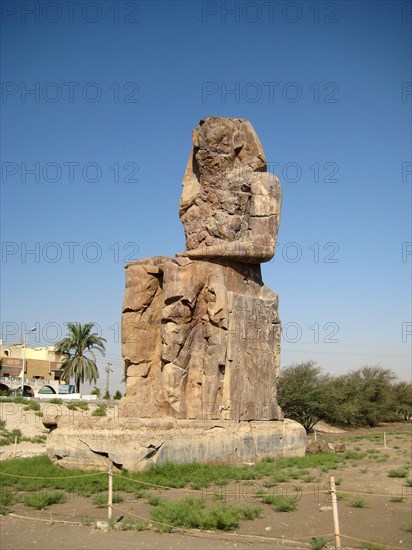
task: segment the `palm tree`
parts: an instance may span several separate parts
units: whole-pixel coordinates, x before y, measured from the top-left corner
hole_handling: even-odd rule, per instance
[[[76,389],[76,393],[80,393],[80,384],[87,380],[89,383],[96,382],[99,377],[94,350],[99,350],[104,356],[105,352],[104,342],[107,340],[99,335],[95,332],[91,332],[95,323],[87,323],[83,325],[79,323],[67,323],[68,331],[68,335],[55,345],[55,351],[65,357],[62,364],[62,378],[69,379],[74,378]]]

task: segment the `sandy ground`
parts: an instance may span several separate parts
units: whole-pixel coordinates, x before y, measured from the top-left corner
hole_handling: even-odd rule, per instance
[[[329,476],[333,474],[338,481],[342,498],[339,502],[340,531],[349,538],[342,538],[342,548],[363,548],[365,540],[386,545],[390,549],[410,549],[412,545],[412,534],[406,530],[411,517],[412,488],[406,486],[405,479],[388,477],[389,470],[411,465],[412,454],[410,424],[398,423],[372,429],[349,432],[321,433],[329,430],[327,426],[319,426],[318,439],[325,439],[332,443],[343,442],[350,451],[367,453],[361,460],[348,459],[343,467],[329,472],[316,468],[309,470],[315,480],[309,483],[293,480],[272,488],[274,492],[299,496],[297,510],[289,513],[276,512],[272,506],[262,503],[262,517],[252,521],[245,521],[232,533],[180,533],[161,534],[152,530],[137,532],[103,532],[91,526],[79,525],[82,517],[87,516],[95,521],[107,519],[107,510],[94,507],[90,498],[72,495],[65,504],[57,504],[40,512],[21,504],[13,506],[13,512],[20,517],[0,516],[1,549],[56,548],[56,540],[62,549],[100,548],[105,549],[117,548],[168,549],[192,548],[196,549],[245,548],[280,549],[312,548],[309,543],[311,537],[325,535],[330,542],[326,548],[333,548],[333,526],[330,495],[324,492],[328,487]],[[263,479],[255,482],[230,483],[227,487],[195,491],[188,489],[150,491],[169,499],[178,499],[191,495],[212,502],[215,494],[220,493],[226,503],[260,504],[255,492],[263,487]],[[34,412],[24,411],[22,406],[11,403],[0,403],[0,419],[6,419],[6,429],[18,428],[28,437],[46,433],[41,420]],[[123,502],[114,507],[114,519],[142,517],[150,518],[151,506],[143,499],[136,499],[133,494],[125,493]],[[30,456],[45,452],[44,445],[21,443],[16,448],[17,456]],[[74,414],[63,406],[42,404],[43,414],[53,416],[59,406],[59,414]],[[0,447],[0,460],[12,457],[16,449],[12,446]],[[365,503],[362,508],[352,507],[352,501],[361,497]],[[399,503],[391,500],[394,495],[403,497]],[[386,432],[386,449],[383,443],[382,431]]]

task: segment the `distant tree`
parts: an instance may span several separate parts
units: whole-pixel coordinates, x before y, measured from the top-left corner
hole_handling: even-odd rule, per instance
[[[108,390],[106,390],[103,396],[103,399],[108,400],[111,398],[110,394]]]
[[[96,395],[98,397],[102,396],[101,395],[101,390],[96,386],[95,385],[91,393],[92,395]]]
[[[403,420],[408,421],[412,419],[412,383],[408,382],[401,381],[393,385],[393,397],[395,405],[394,406],[397,413]]]
[[[278,401],[284,412],[286,417],[300,422],[308,432],[320,420],[326,416],[329,405],[329,400],[328,395],[324,388],[329,379],[327,375],[322,374],[322,370],[312,361],[292,365],[282,370],[278,382]]]
[[[328,410],[325,417],[326,421],[344,426],[375,426],[380,422],[394,420],[396,407],[395,406],[392,385],[395,375],[391,370],[385,369],[379,366],[364,366],[359,369],[338,377],[331,377],[325,387],[330,397]]]
[[[118,390],[117,390],[114,395],[113,398],[116,400],[120,400],[122,397],[122,393]]]
[[[92,332],[95,323],[87,323],[83,325],[79,323],[67,323],[68,335],[56,344],[55,349],[57,353],[65,357],[62,364],[62,377],[66,379],[74,378],[76,389],[76,393],[80,393],[80,383],[87,381],[90,383],[96,382],[99,376],[94,350],[98,351],[104,355],[105,351],[104,343],[106,339],[99,336],[96,332]]]

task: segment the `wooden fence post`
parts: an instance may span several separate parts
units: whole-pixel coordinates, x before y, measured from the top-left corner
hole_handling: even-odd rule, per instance
[[[113,465],[111,461],[109,468],[109,473],[108,471],[109,476],[108,483],[108,519],[110,520],[112,517],[112,512],[113,492]]]
[[[337,549],[341,548],[340,534],[339,523],[338,513],[337,498],[336,492],[335,481],[334,476],[330,476],[330,487],[332,502],[333,519],[334,525],[335,544],[335,548]]]

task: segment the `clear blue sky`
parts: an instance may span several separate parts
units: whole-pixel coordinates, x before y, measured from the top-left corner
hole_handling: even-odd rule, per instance
[[[342,373],[370,363],[393,369],[401,379],[411,380],[410,346],[412,341],[410,280],[412,259],[411,234],[411,41],[412,3],[395,1],[285,2],[152,2],[81,1],[74,3],[2,1],[1,75],[2,79],[1,182],[1,307],[2,339],[21,342],[23,331],[37,324],[39,330],[28,338],[31,345],[52,345],[65,334],[65,321],[96,322],[107,339],[107,358],[98,361],[102,368],[108,360],[113,364],[112,389],[118,388],[123,375],[118,331],[124,285],[124,260],[164,254],[171,256],[184,249],[184,236],[178,213],[181,183],[191,144],[191,131],[201,118],[213,116],[250,118],[261,140],[271,169],[279,176],[284,190],[279,244],[274,260],[263,267],[264,282],[279,293],[283,326],[282,365],[313,359],[327,372]]]

